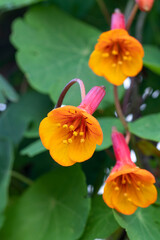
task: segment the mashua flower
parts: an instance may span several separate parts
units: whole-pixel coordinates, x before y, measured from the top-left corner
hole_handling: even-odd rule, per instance
[[[122,13],[116,12],[112,15],[111,28],[112,30],[102,33],[99,38],[98,42],[95,46],[95,50],[92,53],[89,60],[89,66],[93,71],[93,72],[99,76],[103,76],[106,80],[115,85],[121,85],[127,77],[132,77],[137,75],[141,71],[143,64],[142,57],[143,59],[144,53],[143,48],[139,41],[133,37],[129,35],[125,29],[125,22],[122,17]]]
[[[151,10],[152,6],[153,6],[154,0],[136,0],[136,2],[138,5],[141,11],[146,11],[146,12]]]
[[[70,106],[65,106],[54,109],[50,112],[49,112],[47,117],[43,119],[40,125],[39,129],[39,133],[42,143],[50,152],[50,154],[55,161],[61,165],[66,166],[70,166],[78,162],[82,162],[90,158],[93,154],[96,148],[96,144],[101,145],[103,138],[103,134],[100,126],[97,120],[91,115],[96,109],[105,95],[105,91],[103,87],[96,87],[98,86],[92,88],[78,107]]]
[[[157,191],[155,185],[154,187],[155,180],[154,176],[149,172],[147,170],[141,169],[134,164],[131,160],[130,153],[128,146],[125,141],[125,139],[123,135],[115,130],[113,130],[112,135],[112,139],[114,152],[116,157],[116,165],[115,165],[106,181],[105,187],[104,189],[103,198],[106,204],[111,208],[115,209],[121,213],[128,215],[133,214],[136,210],[138,206],[144,208],[155,202],[157,198]]]

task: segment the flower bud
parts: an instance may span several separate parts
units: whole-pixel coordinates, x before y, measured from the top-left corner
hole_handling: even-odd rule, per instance
[[[119,9],[115,9],[115,12],[112,14],[111,19],[111,29],[125,29],[125,19],[124,14],[121,13]]]
[[[138,5],[141,11],[146,11],[146,12],[151,10],[152,6],[153,6],[154,0],[136,0],[136,2]]]

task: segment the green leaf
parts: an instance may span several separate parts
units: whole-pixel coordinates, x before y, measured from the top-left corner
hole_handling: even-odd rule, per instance
[[[12,206],[8,213],[4,226],[0,234],[0,239],[7,240],[54,240],[74,240],[80,237],[84,229],[90,208],[90,200],[87,196],[86,185],[84,176],[82,171],[76,166],[68,168],[60,168],[43,176],[28,189],[17,203],[16,205]]]
[[[7,137],[13,142],[16,144],[20,141],[29,124],[30,123],[35,122],[33,121],[40,123],[40,122],[46,115],[49,110],[50,101],[49,100],[46,96],[39,94],[35,92],[29,92],[27,93],[21,97],[17,103],[10,104],[8,108],[3,114],[0,119],[0,136]],[[37,126],[37,130],[38,132],[38,128]]]
[[[129,123],[129,128],[131,132],[132,133],[142,138],[155,141],[160,141],[160,113],[156,114],[148,115],[137,120],[131,123]]]
[[[118,226],[118,225],[114,218],[112,209],[107,206],[102,199],[102,196],[98,196],[94,198],[93,197],[92,203],[91,210],[87,224],[84,233],[80,239],[81,240],[93,240],[97,238],[108,238],[113,232],[117,230]]]
[[[46,147],[45,149],[41,142],[41,140],[37,139],[39,140],[37,140],[34,142],[28,145],[28,146],[21,150],[21,155],[26,155],[30,157],[32,157],[36,156],[36,155],[41,153],[45,151],[46,151]]]
[[[51,6],[44,6],[42,7],[38,6],[30,9],[25,16],[25,18],[16,20],[13,25],[13,32],[11,40],[14,45],[18,50],[17,55],[17,60],[20,67],[24,72],[31,86],[38,91],[44,93],[49,94],[54,102],[56,102],[64,86],[73,78],[79,78],[83,80],[85,84],[87,93],[94,85],[105,85],[107,93],[104,100],[106,106],[114,103],[113,94],[113,86],[101,77],[96,76],[89,67],[88,64],[89,57],[94,48],[100,33],[98,30],[71,17],[63,12]],[[69,104],[80,105],[80,95],[79,86],[72,86],[72,91],[70,90],[65,99],[64,104]],[[123,85],[119,89],[121,97],[124,91]]]
[[[115,217],[118,222],[127,232],[128,236],[130,240],[158,240],[160,235],[160,217],[159,219],[160,211],[160,207],[158,206],[154,206],[155,205],[148,207],[149,208],[141,209],[139,208],[134,214],[129,216],[123,215],[115,211],[114,212]]]
[[[144,66],[148,67],[150,70],[158,74],[160,74],[160,49],[154,46],[150,45],[144,45],[143,48],[144,46],[145,55],[143,61]]]
[[[21,7],[22,7],[35,3],[37,3],[43,0],[6,0],[8,1],[4,0],[0,0],[0,8],[7,9],[7,10],[10,9]]]
[[[13,102],[19,101],[18,100],[18,95],[14,89],[9,83],[10,82],[6,82],[8,81],[4,79],[2,75],[0,75],[0,103],[6,103],[6,101],[7,99]]]
[[[121,120],[119,120],[115,118],[107,117],[103,117],[105,118],[99,118],[97,119],[99,122],[101,126],[103,133],[103,142],[101,146],[97,145],[96,150],[98,151],[103,150],[110,147],[111,145],[112,147],[111,134],[113,125],[114,126],[116,127],[118,131],[123,132],[123,127],[120,121]]]
[[[12,166],[13,160],[13,151],[11,143],[8,140],[0,138],[0,229],[1,227],[4,219],[3,212],[6,206],[8,199],[8,189],[10,178],[11,173],[10,172]]]

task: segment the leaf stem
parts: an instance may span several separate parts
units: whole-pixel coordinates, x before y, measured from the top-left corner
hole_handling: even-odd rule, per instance
[[[98,4],[100,9],[106,20],[108,24],[109,26],[111,21],[110,19],[110,15],[106,6],[103,0],[97,0],[97,4]]]
[[[136,2],[131,12],[127,22],[126,25],[126,30],[128,31],[129,30],[132,23],[137,12],[138,8],[139,8],[137,3]]]
[[[33,181],[32,180],[17,172],[12,170],[11,172],[11,176],[26,184],[28,185],[32,185]]]
[[[118,89],[116,85],[114,85],[114,97],[116,110],[120,120],[126,131],[126,140],[127,144],[129,143],[131,135],[130,137],[130,133],[129,130],[128,125],[122,112],[122,111],[119,100],[118,95]]]
[[[76,78],[72,80],[65,86],[60,95],[57,103],[55,107],[56,108],[60,107],[62,104],[64,98],[66,94],[70,88],[74,83],[78,83],[80,87],[81,93],[81,101],[82,99],[82,102],[85,97],[85,88],[82,80]]]

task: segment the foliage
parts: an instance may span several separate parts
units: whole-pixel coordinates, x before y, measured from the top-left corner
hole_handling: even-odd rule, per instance
[[[134,0],[128,0],[103,0],[82,0],[0,0],[1,49],[0,64],[1,71],[0,80],[0,239],[5,240],[51,240],[73,240],[116,239],[158,240],[160,233],[160,223],[159,219],[160,205],[160,200],[148,208],[140,208],[132,215],[128,216],[120,214],[106,206],[99,191],[103,186],[110,170],[115,165],[111,137],[112,126],[116,126],[119,131],[125,134],[125,130],[117,114],[114,101],[113,86],[102,77],[96,76],[88,66],[89,57],[101,32],[109,30],[110,26],[106,12],[101,3],[105,5],[110,16],[118,6],[128,19]],[[159,77],[160,73],[160,28],[159,24],[160,16],[160,0],[156,0],[150,12],[145,13],[138,10],[130,30],[131,35],[138,39],[143,44],[145,55],[143,61],[144,67],[138,76],[133,79],[129,88],[124,88],[125,84],[118,88],[118,95],[125,118],[129,120],[128,127],[131,134],[130,147],[136,155],[138,165],[152,172],[156,177],[158,191],[160,180],[160,154],[156,147],[160,140],[160,113],[159,109],[160,97]],[[104,140],[101,146],[97,146],[96,151],[91,159],[81,164],[77,163],[71,167],[62,167],[55,163],[40,141],[38,131],[41,120],[46,117],[48,112],[53,109],[63,88],[73,78],[83,79],[87,92],[94,86],[104,85],[106,89],[106,95],[94,115],[102,127]],[[74,85],[66,95],[63,104],[68,105],[78,106],[81,100],[78,86]]]

